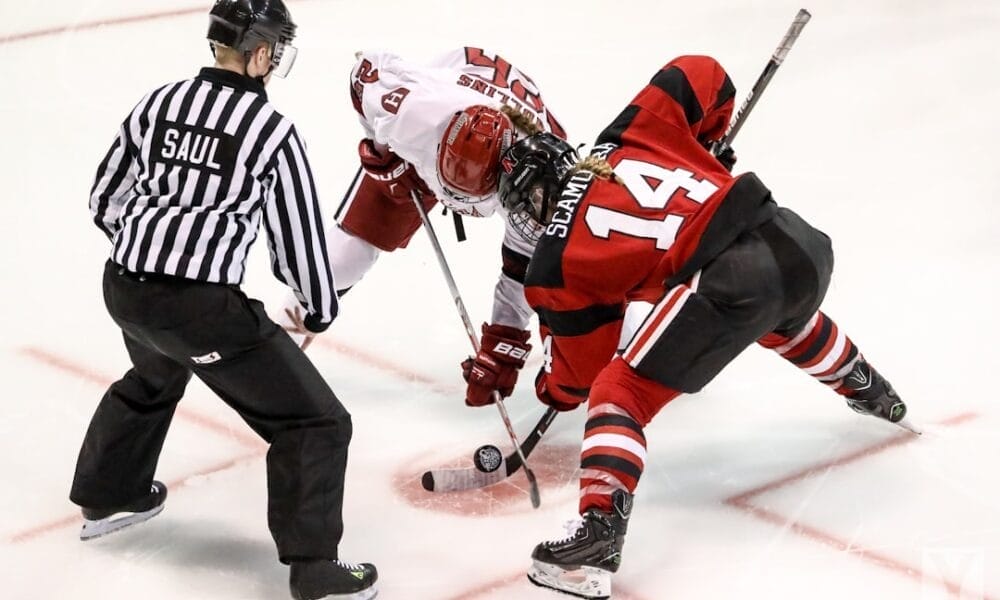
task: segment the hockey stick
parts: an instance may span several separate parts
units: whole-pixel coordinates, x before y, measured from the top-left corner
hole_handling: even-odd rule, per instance
[[[747,117],[758,101],[760,96],[771,80],[782,63],[804,27],[811,18],[811,14],[805,9],[800,9],[796,15],[781,41],[734,117],[725,135],[718,141],[713,144],[711,151],[713,155],[718,156],[730,146],[733,139],[743,126]]]
[[[504,480],[516,471],[523,463],[522,458],[529,455],[541,437],[547,430],[557,412],[550,407],[543,415],[526,439],[522,446],[502,460],[498,468],[493,471],[485,472],[473,467],[454,469],[435,469],[424,472],[421,481],[426,490],[436,492],[449,492],[480,488],[492,485]],[[760,94],[766,87],[805,25],[811,17],[808,11],[801,9],[735,117],[723,138],[712,146],[712,153],[717,156],[727,148],[742,126],[746,117],[756,103]],[[459,308],[471,337],[474,337],[464,309]],[[456,303],[461,303],[460,298],[456,298]],[[423,213],[422,205],[417,208]],[[453,295],[457,294],[453,289]]]
[[[486,487],[502,481],[514,473],[522,464],[521,456],[528,456],[558,413],[550,407],[543,415],[518,451],[503,458],[498,468],[490,472],[484,472],[475,467],[452,469],[438,469],[427,471],[422,476],[422,485],[426,490],[436,492],[451,492]],[[742,126],[746,117],[756,103],[760,94],[766,87],[805,25],[812,16],[803,8],[796,16],[792,24],[733,120],[725,136],[712,147],[713,154],[718,155],[726,149]],[[467,330],[472,325],[466,322]]]
[[[805,9],[800,9],[796,15],[781,41],[748,95],[732,120],[726,134],[711,146],[711,151],[714,156],[718,156],[730,146],[733,139],[743,126],[747,117],[779,67],[783,62],[802,30],[811,18],[811,14]],[[904,418],[892,424],[918,435],[922,435],[923,428]]]
[[[501,482],[517,471],[522,465],[521,455],[528,457],[559,412],[550,407],[543,414],[539,421],[520,447],[520,453],[513,452],[506,456],[495,470],[490,472],[484,472],[475,467],[448,469],[433,469],[425,472],[420,480],[425,490],[436,492],[447,492],[462,491],[486,487]]]
[[[451,272],[438,239],[425,209],[417,192],[411,192],[411,197],[436,254],[439,264],[455,303],[458,312],[474,350],[478,354],[480,348],[478,339]],[[508,435],[517,455],[524,467],[525,475],[529,483],[529,494],[532,506],[537,509],[540,505],[540,495],[537,480],[527,461],[499,392],[494,390],[492,397],[507,431]]]

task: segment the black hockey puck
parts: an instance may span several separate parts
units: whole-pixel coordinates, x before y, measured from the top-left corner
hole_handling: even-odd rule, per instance
[[[480,447],[475,451],[473,458],[476,467],[480,472],[489,473],[496,471],[501,465],[503,460],[503,456],[500,450],[495,446],[487,444]]]
[[[423,488],[428,491],[434,491],[435,484],[433,474],[429,471],[423,474],[421,481]]]

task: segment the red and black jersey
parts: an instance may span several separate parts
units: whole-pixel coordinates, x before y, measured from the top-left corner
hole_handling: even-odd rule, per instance
[[[686,280],[725,249],[743,232],[756,227],[774,215],[776,207],[768,191],[752,172],[733,177],[705,147],[725,133],[732,112],[735,88],[718,62],[707,56],[683,56],[668,63],[598,137],[593,153],[606,158],[620,181],[604,180],[585,170],[574,175],[565,185],[552,220],[533,255],[526,278],[526,298],[539,315],[546,346],[549,390],[580,396],[586,394],[594,378],[616,352],[626,302],[637,300],[657,301],[669,287]]]

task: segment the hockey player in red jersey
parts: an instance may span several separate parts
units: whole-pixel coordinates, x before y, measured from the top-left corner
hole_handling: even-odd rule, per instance
[[[834,260],[828,237],[773,200],[769,191],[754,173],[730,174],[732,155],[725,166],[707,148],[724,134],[732,112],[735,90],[723,68],[709,56],[683,56],[668,63],[598,137],[592,154],[581,162],[570,145],[546,133],[520,140],[503,154],[500,195],[512,221],[527,238],[540,238],[526,274],[526,296],[539,317],[547,360],[535,384],[539,400],[560,410],[570,410],[587,400],[588,410],[581,455],[580,520],[566,539],[538,544],[528,576],[534,583],[587,598],[609,597],[611,574],[618,569],[634,492],[646,462],[644,428],[662,407],[680,394],[697,392],[754,341],[769,348],[845,397],[852,409],[898,423],[907,409],[886,380],[874,370],[843,331],[819,309],[830,280]],[[626,309],[649,302],[653,308],[633,332],[627,324]]]
[[[456,215],[487,217],[500,209],[497,192],[500,154],[518,137],[544,130],[565,138],[564,131],[544,103],[539,90],[531,78],[498,55],[467,46],[447,53],[426,64],[417,64],[387,52],[360,52],[351,74],[350,94],[365,134],[358,147],[361,167],[336,213],[337,223],[327,231],[328,251],[340,295],[361,280],[382,253],[404,248],[422,223],[411,196],[417,194],[428,211],[439,202]],[[534,246],[508,227],[501,248],[501,272],[495,289],[492,322],[483,325],[480,353],[462,364],[468,385],[466,401],[470,406],[488,405],[493,390],[509,396],[530,348],[527,327],[532,312],[523,295],[523,276]],[[290,299],[288,305],[293,311],[297,301]]]

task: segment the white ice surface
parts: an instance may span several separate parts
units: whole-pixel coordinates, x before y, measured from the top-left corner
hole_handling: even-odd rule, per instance
[[[849,412],[838,398],[766,351],[751,348],[701,394],[671,403],[648,429],[649,455],[614,597],[629,600],[756,598],[885,599],[1000,598],[1000,417],[993,378],[1000,367],[996,348],[1000,181],[995,137],[1000,130],[1000,5],[994,0],[813,0],[814,17],[735,142],[740,169],[757,171],[778,199],[833,236],[838,264],[825,308],[906,398],[914,420],[931,425],[965,413],[968,421],[934,428],[922,437],[727,504],[726,500],[895,438],[896,429]],[[286,569],[278,564],[268,532],[262,447],[243,424],[202,386],[193,382],[165,445],[158,476],[174,485],[164,514],[142,527],[84,545],[77,540],[76,509],[66,499],[80,440],[105,385],[129,366],[118,332],[104,311],[99,282],[108,243],[89,221],[86,204],[91,178],[122,117],[147,90],[166,81],[188,77],[207,61],[204,2],[99,0],[20,3],[0,2],[0,161],[3,183],[0,247],[0,358],[4,395],[0,434],[0,594],[5,598],[221,598],[287,598]],[[556,598],[523,578],[532,545],[556,534],[575,509],[574,446],[579,444],[582,415],[561,416],[533,460],[542,482],[542,509],[532,511],[518,477],[490,492],[432,497],[415,482],[423,469],[449,462],[466,466],[476,445],[505,439],[494,408],[465,409],[457,363],[467,354],[467,342],[425,235],[419,232],[408,250],[385,256],[344,301],[342,317],[309,353],[354,415],[355,433],[348,473],[343,557],[377,562],[386,600]],[[418,59],[464,43],[492,48],[532,75],[575,142],[589,142],[660,66],[679,53],[710,53],[726,65],[743,99],[800,4],[784,0],[668,3],[651,1],[361,2],[306,0],[290,4],[299,26],[299,61],[290,79],[271,83],[271,98],[306,134],[319,186],[331,215],[354,172],[358,127],[345,90],[354,50],[381,46]],[[499,261],[500,221],[466,219],[470,241],[456,244],[447,219],[434,215],[438,230],[474,321],[487,318]],[[269,275],[266,249],[257,244],[245,289],[277,307],[286,293]],[[527,376],[508,406],[522,432],[541,414]],[[25,32],[187,9],[189,14],[24,37]]]

